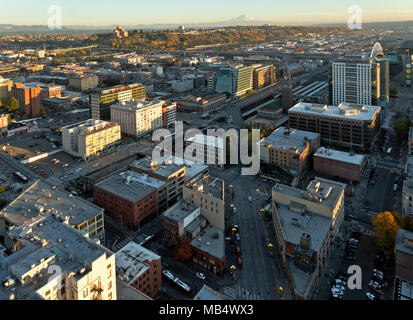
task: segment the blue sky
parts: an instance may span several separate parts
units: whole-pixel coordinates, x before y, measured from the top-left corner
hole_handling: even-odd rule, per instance
[[[52,5],[59,5],[62,9],[62,21],[64,25],[94,25],[99,26],[115,24],[128,25],[162,23],[179,23],[224,21],[235,18],[244,14],[257,20],[264,20],[280,24],[299,24],[340,22],[345,24],[350,15],[346,10],[352,5],[358,5],[362,10],[362,21],[366,22],[377,21],[398,21],[413,20],[413,0],[343,0],[339,1],[333,0],[207,0],[200,1],[190,0],[49,0],[0,0],[0,23],[21,24],[41,24],[46,25],[49,17],[48,7]]]

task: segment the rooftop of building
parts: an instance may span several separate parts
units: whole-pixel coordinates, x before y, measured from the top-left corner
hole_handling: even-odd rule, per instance
[[[185,187],[199,192],[204,193],[219,199],[224,200],[224,180],[214,177],[210,176],[208,172],[195,178],[191,181],[187,183]]]
[[[117,300],[153,300],[145,294],[133,287],[118,279],[116,281],[116,288],[117,292],[116,297],[117,295]]]
[[[4,217],[9,223],[19,226],[39,216],[52,212],[61,214],[69,217],[69,224],[73,226],[78,225],[102,212],[103,209],[83,199],[76,197],[65,191],[49,185],[41,180],[37,180],[7,206],[0,211],[0,217]]]
[[[304,102],[299,102],[288,111],[290,115],[290,113],[295,112],[313,114],[323,116],[356,120],[368,121],[373,119],[377,112],[380,112],[381,107],[377,106],[367,105],[362,105],[346,103],[342,103],[338,106],[334,106],[314,103]]]
[[[331,210],[335,208],[341,196],[345,189],[346,185],[342,183],[317,177],[311,181],[307,187],[307,190],[303,190],[289,186],[278,183],[272,188],[274,196],[274,192],[281,193],[293,198],[298,198],[297,202],[304,202],[301,200],[314,202],[327,207]]]
[[[334,160],[358,165],[361,165],[366,158],[364,155],[345,152],[337,150],[332,149],[328,149],[324,147],[320,147],[314,155],[315,156]]]
[[[131,100],[126,102],[124,101],[119,102],[111,106],[111,108],[115,109],[119,109],[132,111],[136,111],[147,108],[156,107],[162,106],[165,102],[161,100],[154,100],[150,101],[146,100]]]
[[[148,262],[155,260],[159,260],[162,258],[160,256],[145,248],[131,241],[115,253],[117,274],[118,278],[128,284],[131,284],[145,272],[149,269]]]
[[[36,298],[35,291],[47,283],[52,274],[45,272],[49,261],[61,269],[62,273],[74,273],[74,277],[79,278],[84,277],[90,270],[91,264],[103,255],[109,258],[113,253],[96,242],[68,225],[65,221],[64,217],[50,213],[39,217],[19,227],[12,228],[9,232],[11,238],[15,241],[19,242],[21,249],[3,259],[3,263],[0,263],[0,282],[2,283],[9,278],[15,279],[15,284],[8,287],[0,286],[0,298],[7,299],[11,293],[15,293],[15,299],[31,299]],[[36,276],[31,278],[29,274],[33,268],[39,267],[43,263],[43,271]],[[22,287],[22,281],[28,282]]]
[[[285,127],[280,127],[275,130],[267,137],[260,141],[260,145],[267,146],[271,145],[272,148],[283,150],[294,148],[302,152],[307,146],[307,138],[310,142],[317,139],[320,135],[317,133],[309,132],[296,129],[292,129]]]
[[[127,172],[117,173],[112,175],[102,181],[98,182],[95,186],[108,192],[130,201],[135,202],[158,189],[165,183],[153,178],[146,175],[140,175],[134,172],[130,171],[125,171]]]
[[[79,130],[79,134],[81,135],[85,135],[110,128],[118,125],[117,123],[100,120],[94,119],[88,119],[88,120],[63,127],[62,130],[65,129],[73,129],[75,128]]]
[[[314,276],[314,272],[307,272],[305,271],[301,268],[297,266],[293,258],[289,257],[287,257],[287,263],[289,271],[291,275],[295,293],[298,294],[303,297],[307,297],[310,288],[310,284],[313,276]]]
[[[225,240],[224,233],[222,230],[210,225],[209,225],[201,231],[191,242],[191,245],[208,254],[219,259],[225,258]]]
[[[356,63],[369,64],[373,61],[368,57],[369,56],[365,57],[358,55],[353,55],[355,56],[339,57],[333,60],[333,63],[343,63],[341,62],[350,63]]]
[[[228,300],[228,297],[225,295],[219,292],[204,284],[200,291],[196,294],[193,300]]]
[[[395,295],[394,299],[397,300],[413,300],[413,284],[403,280],[396,277],[395,280]]]
[[[116,85],[112,87],[102,88],[96,88],[92,89],[93,93],[98,93],[103,95],[108,94],[115,93],[121,91],[127,90],[135,88],[144,87],[142,84],[138,83],[133,83],[135,84],[123,85]]]
[[[150,156],[143,158],[133,161],[129,166],[129,168],[135,168],[139,169],[143,171],[150,171],[155,173],[165,178],[167,178],[184,168],[184,165],[180,164],[176,161],[175,162],[171,159],[166,163],[159,164],[155,161],[152,160]]]
[[[186,200],[183,199],[179,201],[179,202],[175,204],[166,211],[163,214],[164,217],[173,221],[177,223],[181,221],[187,217],[199,208],[199,207]]]
[[[411,255],[413,256],[413,232],[405,230],[400,228],[397,232],[396,241],[396,251],[402,252],[406,254]]]

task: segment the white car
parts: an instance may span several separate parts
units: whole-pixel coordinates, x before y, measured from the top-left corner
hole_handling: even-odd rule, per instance
[[[376,299],[375,295],[369,292],[367,292],[366,295],[370,300],[375,300]]]
[[[237,213],[237,208],[235,207],[233,207],[233,212],[236,213]]]
[[[206,277],[203,273],[199,272],[195,274],[197,275],[196,276],[202,280],[205,280],[206,278]]]
[[[248,196],[248,201],[251,202],[252,200],[251,196]]]

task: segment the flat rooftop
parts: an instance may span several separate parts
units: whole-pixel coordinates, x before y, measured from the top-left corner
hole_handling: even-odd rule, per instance
[[[135,173],[131,171],[128,171],[120,173],[114,174],[104,180],[94,185],[110,193],[133,202],[137,201],[148,194],[153,192],[165,183],[150,177],[146,176],[147,183],[139,182],[143,180],[139,175],[135,175]]]
[[[160,164],[159,164],[152,160],[150,156],[146,157],[138,160],[136,160],[129,165],[129,168],[135,168],[139,169],[143,171],[150,171],[165,178],[167,178],[174,174],[178,171],[182,169],[184,166],[179,164],[177,164],[171,160],[166,163]]]
[[[294,244],[299,244],[302,234],[307,232],[311,237],[311,249],[318,252],[325,238],[328,233],[332,223],[332,219],[318,214],[311,214],[307,212],[303,215],[294,211],[291,207],[282,204],[278,204],[278,213],[281,221],[285,236],[285,240]]]
[[[204,284],[200,291],[196,294],[193,300],[228,300],[228,297],[225,295],[219,292]]]
[[[104,211],[103,209],[87,201],[77,197],[63,190],[51,186],[41,180],[37,180],[7,206],[0,211],[0,217],[2,217],[12,224],[18,226],[23,224],[41,215],[51,212],[57,213],[69,217],[69,224],[73,226],[78,225]]]
[[[218,178],[210,176],[208,172],[197,177],[188,183],[187,183],[185,187],[199,192],[209,194],[209,195],[219,199],[224,200],[224,181]]]
[[[265,146],[271,145],[275,149],[283,150],[287,150],[291,148],[295,148],[301,152],[307,147],[306,138],[308,138],[310,143],[321,135],[316,133],[295,129],[289,129],[285,127],[280,127],[275,130],[266,138],[260,141],[260,145]]]
[[[153,300],[142,292],[131,286],[118,279],[116,280],[117,300]]]
[[[177,223],[181,221],[194,212],[195,210],[199,208],[199,207],[183,199],[181,200],[175,204],[166,211],[163,214],[164,217],[173,221]]]
[[[306,272],[300,268],[296,265],[294,259],[290,257],[287,257],[287,263],[289,271],[292,277],[292,281],[294,286],[294,291],[303,297],[306,297],[309,289],[310,289],[309,285],[310,285],[313,275],[314,277],[314,272]]]
[[[8,299],[8,297],[13,291],[16,300],[23,299],[36,299],[35,291],[47,283],[52,274],[45,273],[40,279],[34,279],[29,277],[27,280],[28,285],[22,286],[21,281],[27,278],[29,271],[40,264],[51,262],[61,268],[63,273],[68,273],[73,272],[75,277],[84,277],[90,270],[90,265],[103,255],[110,256],[114,253],[105,248],[93,240],[86,237],[80,232],[66,224],[64,217],[50,213],[46,215],[41,216],[22,226],[16,227],[9,231],[12,238],[19,241],[23,248],[3,259],[3,263],[0,266],[0,282],[3,282],[10,277],[16,280],[15,291],[0,285],[0,299]]]
[[[132,111],[137,111],[146,108],[162,106],[163,102],[165,101],[155,100],[151,101],[141,100],[131,100],[127,102],[123,101],[117,103],[111,106],[111,108],[118,109],[120,109]]]
[[[146,271],[149,269],[148,262],[155,260],[159,260],[162,258],[160,256],[145,248],[131,241],[115,253],[116,263],[117,275],[121,280],[130,285]]]
[[[191,245],[197,248],[202,251],[207,253],[216,258],[221,259],[225,257],[225,239],[223,231],[213,226],[209,225],[204,229],[191,241]]]
[[[317,150],[317,152],[313,155],[322,158],[331,159],[337,161],[354,164],[359,165],[361,165],[366,158],[364,155],[350,153],[332,149],[329,149],[322,147]]]
[[[413,232],[408,231],[400,228],[397,232],[396,241],[396,251],[398,251],[402,252],[406,254],[413,255]]]
[[[317,177],[308,184],[307,190],[303,190],[299,189],[289,186],[278,183],[272,188],[273,194],[273,200],[279,203],[273,193],[281,193],[287,195],[293,199],[298,199],[294,202],[300,203],[304,203],[308,201],[314,202],[327,207],[332,210],[336,205],[341,195],[345,191],[346,184],[341,183]]]
[[[342,103],[338,106],[327,105],[314,103],[300,102],[288,110],[289,114],[293,112],[304,113],[320,116],[329,117],[350,119],[354,120],[367,121],[372,120],[375,116],[382,109],[378,106],[366,105],[359,105],[346,103]]]

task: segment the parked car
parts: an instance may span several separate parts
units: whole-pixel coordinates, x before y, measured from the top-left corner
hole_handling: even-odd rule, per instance
[[[203,273],[199,272],[195,274],[197,275],[196,276],[202,280],[205,280],[206,278],[206,277]]]
[[[367,292],[366,295],[370,300],[376,300],[376,296],[370,292]]]
[[[252,197],[250,196],[248,196],[248,201],[251,202],[252,201]]]
[[[345,258],[345,260],[351,261],[355,261],[356,259],[354,255],[346,255]]]
[[[240,235],[241,234],[237,233],[235,235],[237,241],[240,241]]]

